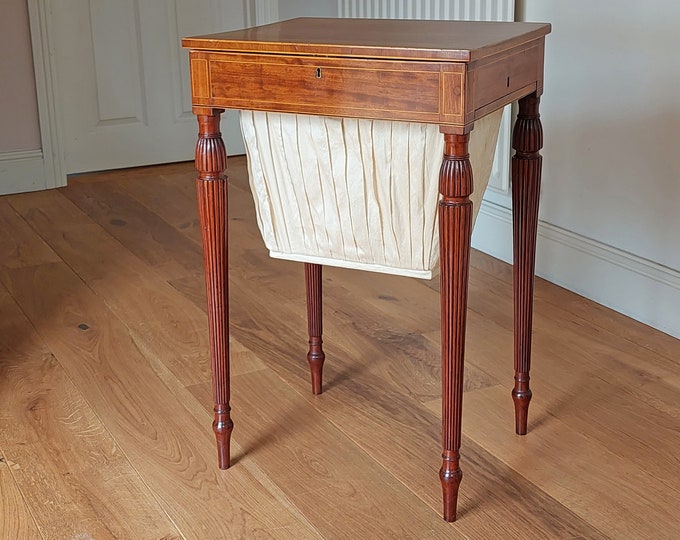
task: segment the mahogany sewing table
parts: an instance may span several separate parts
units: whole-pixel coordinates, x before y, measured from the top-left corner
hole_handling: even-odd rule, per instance
[[[220,469],[229,467],[230,457],[229,354],[226,150],[220,134],[220,116],[225,108],[429,123],[439,125],[444,141],[444,153],[439,176],[439,229],[441,312],[443,463],[439,474],[443,490],[444,520],[455,521],[458,490],[463,475],[459,466],[467,296],[472,206],[469,198],[473,185],[467,142],[476,120],[518,99],[519,111],[513,134],[512,183],[514,246],[514,402],[517,434],[527,432],[527,414],[531,393],[529,386],[534,271],[541,165],[542,129],[539,117],[539,99],[543,86],[544,37],[550,32],[550,24],[435,21],[301,18],[243,30],[183,39],[183,47],[190,49],[192,104],[200,126],[196,154],[198,204],[203,240],[207,294],[216,436]],[[321,372],[324,359],[321,336],[321,265],[305,263],[309,341],[308,360],[311,368],[313,393],[321,393]]]

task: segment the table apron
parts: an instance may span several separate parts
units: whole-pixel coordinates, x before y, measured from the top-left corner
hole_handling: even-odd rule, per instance
[[[536,67],[540,49],[538,41],[521,46],[508,57],[507,52],[496,62],[490,59],[479,65],[462,62],[439,62],[274,55],[203,51],[190,51],[193,106],[224,109],[239,109],[416,122],[457,126],[469,125],[476,119],[536,90],[542,73]]]

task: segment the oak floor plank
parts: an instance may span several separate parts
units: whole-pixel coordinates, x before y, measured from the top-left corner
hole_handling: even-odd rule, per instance
[[[230,279],[232,290],[232,323],[237,327],[245,327],[254,340],[264,344],[256,350],[261,358],[284,357],[281,349],[299,350],[298,356],[291,359],[287,367],[294,370],[305,391],[308,375],[304,359],[306,340],[304,333],[304,291],[300,265],[283,261],[270,261],[263,249],[238,249],[250,245],[245,239],[240,227],[250,227],[249,237],[253,236],[252,209],[248,222],[243,219],[244,212],[252,207],[252,200],[249,194],[241,190],[230,189],[230,206],[236,207],[229,216],[238,218],[230,223],[232,236],[238,238],[235,249],[232,242],[232,257],[238,260],[235,271],[231,272]],[[342,325],[351,324],[361,328],[362,340],[339,344],[339,352],[335,356],[350,359],[345,364],[344,372],[334,376],[338,368],[337,362],[332,363],[326,373],[326,379],[332,385],[346,384],[350,377],[362,377],[351,360],[358,357],[385,356],[385,343],[389,344],[393,359],[391,370],[397,372],[388,375],[392,381],[410,376],[409,385],[397,384],[394,394],[398,395],[404,390],[421,395],[422,399],[430,398],[441,391],[437,376],[440,351],[412,332],[405,337],[378,323],[371,325],[373,332],[367,333],[363,324],[385,318],[389,327],[390,317],[399,317],[399,310],[380,311],[380,306],[363,316],[352,309],[354,290],[346,290],[343,280],[355,273],[329,268],[325,282],[328,297],[335,298],[341,293],[343,303],[332,304],[333,315],[326,317],[327,354],[334,356],[332,336],[335,318],[337,319],[338,335],[343,335]],[[277,343],[275,334],[268,333],[258,313],[239,318],[238,313],[274,303],[278,306],[280,333],[289,336],[299,336],[292,339]],[[129,196],[138,199],[151,210],[162,213],[159,201],[152,196],[147,183],[141,194],[139,188],[126,179],[118,183],[119,189]],[[195,279],[190,277],[171,281],[199,306],[205,306],[203,293]],[[420,492],[426,493],[432,507],[436,509],[440,506],[435,465],[428,473],[430,482],[417,481],[421,486]],[[494,383],[481,373],[468,379],[469,388],[484,387]],[[413,374],[421,375],[422,371],[409,369],[414,364],[421,364],[427,356],[428,372],[419,377],[426,388],[419,389]],[[371,393],[384,384],[376,379],[372,388],[369,382],[354,389],[360,394]],[[560,536],[569,537],[577,536],[578,526],[574,529],[561,530]],[[536,525],[536,530],[556,532],[560,526]],[[376,291],[377,302],[392,302],[392,298]],[[187,197],[183,204],[186,212],[196,202]],[[276,294],[270,298],[261,294],[264,288],[275,290]],[[404,302],[415,299],[417,293],[409,292]],[[523,527],[517,530],[516,537],[522,537],[526,532]],[[242,297],[250,291],[260,298]],[[419,478],[422,470],[413,472],[413,478]],[[369,423],[367,433],[375,428],[375,423]],[[414,310],[420,314],[430,307]],[[438,316],[430,318],[439,326]],[[247,286],[257,282],[257,290]],[[395,462],[403,460],[402,454],[396,457]],[[430,452],[436,461],[437,452]],[[287,321],[282,329],[281,320]],[[378,332],[384,334],[376,340]],[[593,531],[585,525],[585,530]]]
[[[140,182],[135,178],[122,178],[112,183],[118,191],[131,197],[146,207],[195,243],[201,246],[201,232],[196,208],[197,208],[194,174],[187,172],[183,174],[160,175],[145,182]],[[193,188],[188,193],[186,188]]]
[[[614,320],[623,319],[618,332],[594,324],[578,315],[574,315],[562,307],[561,300],[565,294],[563,289],[538,279],[534,327],[534,358],[531,378],[538,384],[557,380],[566,401],[575,393],[582,393],[579,386],[581,380],[602,380],[624,390],[624,395],[630,396],[630,403],[642,403],[677,416],[678,395],[664,388],[677,375],[680,356],[680,340],[665,336],[660,340],[658,331],[651,332],[648,340],[642,345],[618,335],[627,327],[634,329],[633,335],[645,326],[617,314],[611,315]],[[475,272],[471,281],[471,306],[469,317],[473,322],[468,325],[468,331],[476,333],[469,342],[482,344],[488,349],[482,357],[486,359],[485,368],[493,375],[505,364],[494,362],[494,358],[510,358],[512,351],[512,301],[510,284],[498,285],[507,279],[507,271],[494,276],[481,272]],[[484,341],[478,337],[480,332],[489,335],[496,335],[497,339]],[[434,333],[427,335],[434,343],[440,338]],[[512,374],[510,370],[506,378],[510,388]],[[660,343],[660,346],[650,347],[649,343]],[[545,372],[548,376],[537,376]]]
[[[118,241],[64,196],[65,190],[49,190],[33,193],[14,195],[5,199],[6,203],[25,221],[21,232],[22,236],[30,235],[26,240],[36,245],[44,244],[53,254],[53,260],[45,260],[40,263],[62,262],[65,255],[71,260],[77,255],[79,264],[73,267],[74,271],[85,281],[104,279],[114,276],[131,277],[153,273],[153,269],[136,257]]]
[[[301,488],[304,479],[312,483],[321,470],[300,471],[294,456],[332,456],[336,437],[347,454],[359,457],[344,465],[332,463],[325,469],[348,475],[346,486],[356,486],[379,470],[397,481],[395,493],[374,490],[376,499],[389,500],[406,490],[417,515],[439,514],[439,313],[438,280],[427,281],[324,268],[324,395],[310,395],[302,264],[269,259],[256,227],[244,158],[230,158],[230,272],[233,364],[234,382],[234,468],[223,473],[215,470],[206,357],[205,300],[192,163],[77,176],[64,190],[0,199],[0,223],[13,233],[0,241],[0,279],[22,291],[21,306],[68,371],[77,373],[72,379],[171,517],[182,495],[190,509],[203,504],[204,497],[227,498],[226,516],[216,517],[217,502],[211,516],[234,535],[307,538],[343,536],[343,526],[335,517],[361,507],[361,492],[332,507],[315,492]],[[520,439],[514,435],[512,417],[512,295],[510,267],[475,251],[472,256],[466,361],[463,467],[459,521],[446,529],[470,538],[626,538],[651,536],[639,514],[652,504],[660,538],[671,537],[680,514],[671,504],[678,498],[678,442],[680,411],[680,342],[546,282],[537,279],[530,434]],[[203,538],[206,507],[179,513],[183,535]],[[420,538],[433,535],[402,511],[393,526]],[[72,328],[79,314],[94,314],[96,337],[88,341]],[[322,491],[331,497],[340,489],[334,473]],[[294,440],[308,446],[317,432],[318,448],[295,451]],[[276,387],[272,395],[259,396],[260,385]],[[278,519],[261,517],[274,507]],[[184,460],[184,445],[190,447],[189,465]],[[258,400],[267,408],[257,414]]]
[[[73,186],[79,184],[106,183],[115,182],[119,180],[129,178],[140,182],[157,179],[159,175],[188,174],[195,178],[196,174],[193,162],[186,161],[155,165],[143,166],[72,174],[68,178],[68,185]]]
[[[680,488],[680,459],[676,450],[680,445],[680,416],[677,412],[678,392],[663,380],[652,376],[641,377],[638,372],[632,371],[625,377],[625,371],[615,364],[609,367],[609,355],[592,355],[589,350],[589,342],[561,336],[562,323],[556,322],[554,329],[534,335],[534,367],[532,371],[532,386],[534,395],[529,415],[529,429],[531,433],[558,418],[568,423],[572,428],[610,448],[613,453],[642,468],[673,493]],[[497,378],[501,378],[503,371],[507,371],[504,401],[508,411],[512,410],[510,395],[512,372],[509,362],[500,362],[495,359],[506,357],[505,351],[512,348],[512,334],[489,319],[469,311],[468,343],[476,344],[473,353],[478,364]],[[511,417],[495,428],[511,436],[514,422]],[[669,409],[658,404],[676,402],[676,409]],[[544,407],[534,407],[534,402],[542,402]],[[440,406],[438,401],[433,411]]]
[[[284,337],[289,334],[284,327],[279,334],[275,329],[267,340],[235,330],[235,334],[249,348],[265,358],[273,369],[333,422],[359,446],[404,483],[432,509],[438,511],[441,503],[437,473],[439,466],[440,422],[414,399],[362,365],[362,357],[345,355],[346,343],[337,343],[329,337],[326,348],[330,364],[326,370],[329,382],[322,397],[311,396],[303,355],[293,356],[287,351],[297,348]],[[465,483],[460,495],[459,506],[460,519],[454,526],[464,534],[481,537],[532,538],[570,538],[582,535],[597,538],[597,531],[545,495],[472,442],[465,439],[463,451],[465,472]],[[281,360],[287,356],[290,363],[298,363],[303,369],[293,369]],[[353,360],[354,367],[342,367],[339,358]],[[393,361],[388,351],[383,350],[383,358]],[[238,410],[234,409],[235,422],[238,427]],[[503,478],[503,483],[497,483],[496,478]],[[263,313],[259,320],[267,321]],[[353,341],[360,341],[355,333]]]
[[[0,449],[0,538],[10,540],[36,540],[45,538],[40,532],[38,526],[30,512],[29,506],[23,497],[11,473],[10,464]]]
[[[412,492],[356,445],[340,430],[269,370],[265,369],[232,378],[233,408],[239,411],[238,429],[234,436],[245,453],[257,463],[271,480],[279,484],[293,502],[326,538],[465,538],[462,534],[438,517],[438,512],[424,505]],[[206,385],[200,385],[192,390],[205,395]],[[408,514],[409,520],[400,519]]]
[[[546,396],[548,409],[553,417],[570,417],[570,423],[581,432],[614,448],[616,453],[644,468],[668,486],[680,490],[680,458],[675,450],[680,444],[680,419],[677,390],[667,383],[666,375],[673,372],[673,364],[653,351],[622,341],[609,343],[606,336],[589,330],[579,332],[580,323],[564,319],[564,315],[547,306],[534,331],[532,382],[535,398]],[[505,370],[508,393],[511,387],[512,375],[509,353],[512,349],[512,331],[496,322],[501,318],[469,311],[468,343],[473,343],[474,363],[499,380]],[[530,410],[530,428],[546,419]],[[438,343],[439,335],[433,334],[427,337]],[[654,423],[655,429],[650,431],[649,425]],[[495,360],[506,357],[505,363]]]
[[[280,499],[253,477],[246,467],[237,468],[227,476],[215,467],[214,443],[208,414],[201,423],[189,409],[194,401],[178,382],[171,386],[172,378],[160,376],[136,346],[127,329],[79,279],[62,262],[5,272],[6,285],[78,387],[183,535],[193,538],[213,538],[236,537],[252,534],[271,536],[267,531],[293,530],[300,525],[299,520],[286,501]]]
[[[139,203],[121,193],[112,185],[106,182],[93,184],[85,182],[80,182],[62,191],[63,194],[115,238],[124,244],[133,253],[165,276],[181,277],[194,272],[202,265],[202,256],[200,248],[157,215],[150,212]]]
[[[26,221],[77,274],[96,293],[104,299],[108,308],[125,321],[138,346],[161,359],[163,363],[185,387],[210,380],[210,368],[207,353],[209,346],[206,330],[207,320],[205,311],[179,293],[150,267],[134,255],[98,225],[91,222],[88,216],[57,191],[37,193],[34,197],[14,197],[11,204]],[[238,354],[238,343],[233,358],[235,372],[258,369],[263,366],[256,357]],[[192,277],[198,286],[203,286],[203,276]],[[206,305],[203,295],[199,305]]]
[[[58,255],[44,242],[38,240],[34,234],[10,204],[10,199],[6,197],[0,197],[0,231],[4,231],[0,236],[0,258],[1,266],[8,268],[18,268],[40,264],[60,261]]]
[[[585,308],[593,303],[537,277],[534,317],[534,336],[542,336],[549,341],[557,329],[564,342],[575,342],[589,345],[583,350],[607,361],[606,368],[612,377],[621,377],[622,382],[632,375],[643,375],[647,377],[665,377],[676,373],[680,356],[680,340],[651,329],[640,323],[598,305],[591,321]],[[506,330],[512,331],[512,302],[511,267],[497,261],[486,264],[481,263],[485,258],[477,252],[474,256],[482,268],[500,268],[494,276],[482,270],[474,272],[470,282],[470,309]],[[585,365],[601,366],[599,361]],[[645,339],[636,340],[633,336],[644,336]],[[438,284],[432,284],[434,289],[438,288]]]
[[[45,538],[79,536],[101,538],[179,538],[180,534],[72,382],[2,285],[0,285],[0,439],[5,460],[5,469],[9,467],[26,504]]]
[[[344,316],[336,322],[335,311],[345,312],[350,308],[333,295],[335,303],[324,321],[327,359],[325,370],[325,392],[321,398],[309,396],[309,377],[305,359],[306,347],[304,303],[293,305],[278,298],[274,280],[258,278],[257,287],[248,286],[248,272],[232,274],[232,333],[249,349],[253,351],[283,378],[325,414],[341,429],[377,461],[394,474],[432,508],[438,511],[441,503],[438,483],[440,422],[409,395],[406,381],[430,379],[433,395],[439,387],[434,370],[406,354],[402,348],[404,340],[380,340],[367,332],[360,322],[373,318],[362,311],[372,308],[348,296],[343,301],[348,302],[359,322],[348,330]],[[486,537],[539,538],[573,538],[581,535],[596,537],[598,532],[503,466],[473,444],[466,444],[463,451],[467,462],[465,489],[461,491],[460,510],[461,519],[456,525],[465,534],[481,534]],[[261,253],[260,273],[270,266],[276,276],[283,261],[271,260]],[[388,375],[399,362],[407,362],[415,369],[402,368],[400,383]],[[507,482],[497,487],[497,492],[489,493],[489,484],[496,477],[503,477]],[[245,264],[242,251],[237,253],[240,266]],[[232,414],[238,427],[238,408]],[[431,349],[431,355],[438,362],[438,353]],[[525,500],[517,499],[517,492],[523,493]],[[276,312],[272,312],[271,305],[277,305]],[[338,269],[329,269],[331,276]]]
[[[59,192],[54,190],[37,194],[33,197],[14,197],[10,203],[26,221],[77,274],[96,293],[104,299],[108,308],[114,313],[125,318],[125,322],[139,347],[151,347],[184,386],[191,385],[210,380],[210,368],[206,353],[209,345],[205,329],[207,320],[203,312],[192,303],[184,300],[175,289],[156,275],[153,269],[133,254]]]
[[[506,353],[500,356],[506,357],[505,366],[502,370],[496,369],[498,362],[494,362],[499,356],[498,354],[494,354],[486,358],[490,358],[494,360],[493,369],[486,373],[492,373],[490,381],[487,377],[486,384],[487,386],[503,378],[503,373],[507,373],[507,380],[510,381],[512,376],[511,366],[512,342],[511,333],[508,333],[509,340],[505,349]],[[398,299],[398,295],[394,298],[389,297],[383,293],[378,291],[371,291],[371,285],[365,286],[361,289],[361,284],[357,285],[352,292],[356,292],[359,288],[363,294],[362,298],[369,298],[373,300],[374,305],[380,308],[384,316],[383,319],[387,319],[389,326],[390,316],[390,311],[389,307],[386,309],[379,305],[381,301],[387,303],[394,303],[395,298]],[[468,349],[468,366],[475,366],[475,360],[478,355],[484,357],[485,353],[483,345],[494,333],[487,333],[487,336],[481,337],[477,340],[472,340],[474,345]],[[427,324],[423,321],[423,317],[428,320],[429,315],[422,309],[419,308],[423,304],[422,295],[420,302],[410,304],[417,306],[409,312],[411,313],[405,315],[406,318],[412,317],[414,320],[419,321],[419,324]],[[370,325],[372,321],[376,321],[375,313],[368,314],[365,318],[362,318],[361,313],[357,314],[356,311],[353,315],[356,322],[356,327],[364,329],[366,325]],[[324,284],[326,291],[326,298],[330,298],[336,301],[338,290],[332,289],[325,279]],[[255,348],[258,346],[254,343],[258,341],[262,342],[266,339],[264,335],[259,335],[251,341],[245,340],[239,333],[239,338],[246,342],[247,346]],[[512,312],[511,307],[511,303],[509,304],[501,297],[500,305],[506,304],[507,314],[506,319],[501,315],[501,320],[505,321],[507,319],[511,326],[511,316]],[[272,356],[276,356],[276,351],[269,351],[265,348],[262,348],[258,353],[264,357],[268,355]],[[326,329],[327,355],[330,347],[332,351],[332,345],[328,344],[328,337],[330,332],[332,332],[332,324],[330,330],[328,322],[326,325]],[[245,326],[252,329],[256,324],[255,321],[256,317],[249,318],[249,319]],[[417,294],[423,295],[423,291],[416,287],[411,287],[415,292],[410,295]],[[405,287],[399,287],[395,285],[392,285],[392,290],[398,290],[401,294]],[[488,280],[478,285],[479,291],[488,285]],[[282,332],[283,334],[289,335],[291,328],[287,326]],[[487,302],[491,304],[500,302],[497,297],[495,300],[492,296],[490,301]],[[434,297],[429,304],[437,305],[438,298]],[[481,307],[477,307],[480,311],[484,312],[486,305],[482,303]],[[361,368],[359,367],[357,377],[364,376]],[[630,430],[624,431],[623,436],[626,437],[630,436]],[[379,326],[381,321],[378,319],[372,326],[377,327]],[[345,280],[344,282],[340,279],[334,281],[340,281],[344,284],[347,280],[347,276],[342,276]],[[400,335],[403,339],[404,334],[400,331],[394,333]],[[334,311],[338,309],[337,305],[335,304],[331,307]],[[428,324],[432,325],[432,322],[438,322],[435,317],[434,320],[430,320]],[[247,302],[246,300],[242,300],[237,303],[241,305]],[[284,318],[288,321],[290,320],[290,316],[288,313]],[[490,315],[499,316],[498,310]],[[262,261],[255,263],[259,265],[266,264]],[[332,363],[334,355],[330,354],[329,356]],[[550,332],[553,333],[556,329],[551,327]],[[431,310],[430,313],[434,312],[436,316],[437,314],[436,310]],[[384,343],[385,339],[381,340],[378,335],[378,340]],[[406,342],[402,339],[401,346],[403,346]],[[362,342],[357,347],[357,349],[361,349]],[[374,331],[371,337],[375,338],[376,336]],[[289,342],[289,346],[295,347],[295,345]],[[370,357],[373,356],[369,352],[366,356]],[[508,406],[510,405],[510,401],[508,397],[507,402]],[[410,349],[411,356],[417,356],[412,354],[413,350]],[[415,328],[414,331],[416,332],[421,328]],[[598,430],[598,426],[595,426],[594,430]],[[285,347],[285,344],[280,344],[281,347]],[[357,278],[357,281],[361,281],[361,278]],[[406,301],[403,305],[409,305]],[[425,398],[428,396],[421,396],[421,398]],[[371,292],[366,296],[367,291]],[[357,271],[356,275],[361,275]],[[288,291],[288,286],[284,288]],[[409,383],[411,383],[412,379],[409,379]],[[328,305],[328,301],[326,301],[326,305]],[[329,271],[334,273],[334,270]],[[366,353],[365,348],[363,353]],[[484,373],[483,368],[482,369],[482,373]],[[632,458],[634,456],[627,456]],[[366,278],[364,281],[368,281]],[[234,323],[238,325],[238,322]],[[258,293],[262,290],[261,288]],[[354,329],[356,332],[357,328]]]
[[[469,393],[466,397],[466,414],[464,418],[465,433],[514,468],[521,468],[523,475],[538,485],[547,486],[547,492],[588,522],[597,522],[615,538],[625,537],[659,539],[674,539],[680,537],[680,523],[677,518],[679,493],[648,474],[645,468],[616,454],[613,449],[592,439],[560,418],[554,417],[528,437],[516,438],[508,437],[498,429],[498,424],[512,422],[512,414],[505,405],[507,389],[499,387],[493,387]],[[543,402],[539,400],[531,406],[543,413]],[[588,490],[582,489],[583,478],[588,480]],[[628,516],[644,516],[644,519],[626,519]],[[567,440],[569,452],[563,451]],[[660,492],[665,495],[659,499]]]

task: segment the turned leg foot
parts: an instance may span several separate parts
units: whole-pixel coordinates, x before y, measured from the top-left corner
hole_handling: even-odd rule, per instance
[[[458,493],[463,474],[459,466],[459,457],[449,457],[445,452],[443,455],[443,464],[439,473],[443,494],[443,517],[445,521],[452,522],[456,520]]]
[[[317,395],[322,392],[322,373],[325,356],[322,347],[322,266],[317,264],[305,263],[305,271],[306,293],[308,325],[309,343],[309,350],[307,355],[311,376],[313,394]]]
[[[218,465],[220,469],[227,469],[230,465],[230,441],[233,428],[233,423],[230,417],[230,407],[223,405],[215,405],[214,410],[215,416],[212,426],[216,437],[218,456]]]
[[[513,135],[513,147],[516,151],[512,161],[513,232],[514,248],[513,282],[514,292],[514,364],[515,374],[512,394],[515,410],[516,434],[526,435],[527,427],[528,408],[532,395],[529,385],[530,376],[533,303],[535,260],[541,171],[541,157],[539,152],[543,144],[543,138],[539,112],[539,98],[535,93],[520,99],[519,104],[519,112]]]
[[[462,472],[459,466],[459,451],[461,443],[461,430],[465,337],[472,211],[472,204],[469,198],[473,187],[472,171],[468,151],[469,134],[445,134],[445,151],[439,179],[439,187],[441,195],[439,206],[440,270],[441,320],[442,328],[442,430],[443,460],[440,476],[443,492],[444,520],[455,521],[459,486],[462,478]]]
[[[532,396],[532,393],[529,387],[529,373],[515,373],[515,385],[513,389],[512,394],[515,412],[515,430],[518,435],[525,435],[527,432],[528,410],[530,401]]]

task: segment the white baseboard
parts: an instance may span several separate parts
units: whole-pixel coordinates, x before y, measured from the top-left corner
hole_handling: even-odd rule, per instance
[[[536,268],[537,275],[603,305],[680,339],[680,271],[660,265],[654,262],[585,237],[545,222],[539,222]],[[473,247],[507,262],[512,261],[512,217],[510,209],[484,201],[477,219],[473,236]]]
[[[48,186],[46,181],[45,166],[42,150],[31,150],[29,151],[24,151],[0,153],[0,195],[23,192],[41,190],[53,186]]]

